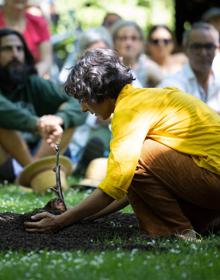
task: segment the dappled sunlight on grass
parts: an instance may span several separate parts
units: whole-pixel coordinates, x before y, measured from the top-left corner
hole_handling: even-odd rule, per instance
[[[10,212],[23,213],[31,211],[34,209],[43,207],[48,201],[57,196],[53,192],[49,190],[46,194],[40,195],[15,185],[0,185],[0,212]],[[76,204],[90,194],[91,190],[85,191],[80,191],[76,189],[75,190],[71,188],[65,192],[64,195],[67,206],[70,207]]]
[[[211,279],[217,279],[220,272],[219,263],[220,258],[218,249],[209,250],[201,245],[196,245],[197,250],[191,246],[187,246],[181,243],[176,242],[172,242],[168,240],[165,245],[169,248],[167,252],[153,251],[155,252],[143,252],[137,249],[129,251],[118,250],[103,252],[86,252],[79,251],[71,252],[61,252],[41,250],[37,252],[32,252],[26,253],[9,251],[6,253],[0,253],[0,277],[4,276],[8,279],[44,279],[76,279],[73,275],[77,275],[77,279],[126,279],[159,279],[167,280],[174,279],[196,279],[200,280]],[[153,244],[158,246],[157,241]]]
[[[145,279],[168,280],[173,279],[177,280],[182,279],[204,280],[209,279],[213,280],[219,279],[220,271],[220,236],[211,235],[208,237],[204,237],[200,243],[188,242],[181,240],[165,238],[161,239],[140,239],[138,236],[133,239],[135,245],[133,249],[128,250],[124,250],[120,248],[121,241],[120,236],[116,236],[110,240],[103,240],[103,244],[114,244],[114,250],[104,251],[50,251],[45,250],[25,252],[19,251],[10,251],[0,252],[0,279],[45,279],[74,279],[76,274],[78,279],[89,279],[93,280],[102,279],[110,279],[108,280],[123,279],[129,280],[138,279]],[[13,185],[0,186],[0,212],[11,212],[22,213],[31,211],[36,208],[44,206],[51,198],[55,197],[55,193],[49,192],[44,195],[38,195]],[[92,190],[70,189],[64,193],[65,199],[68,206],[73,206],[89,195]],[[131,212],[131,206],[125,208],[124,212]],[[126,243],[133,242],[129,238]],[[143,252],[143,244],[147,248]]]

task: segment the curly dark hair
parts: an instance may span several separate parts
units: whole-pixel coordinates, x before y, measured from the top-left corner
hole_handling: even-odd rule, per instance
[[[127,84],[131,84],[134,79],[130,70],[130,69],[123,64],[120,59],[116,52],[110,49],[93,49],[87,51],[78,61],[76,65],[72,68],[70,73],[64,86],[65,92],[69,95],[73,96],[81,102],[87,102],[98,103],[102,101],[107,98],[117,99],[118,96],[123,87]]]

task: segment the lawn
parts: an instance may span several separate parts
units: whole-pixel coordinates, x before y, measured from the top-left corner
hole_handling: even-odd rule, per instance
[[[160,279],[164,280],[193,279],[203,280],[204,279],[220,279],[220,237],[213,235],[203,239],[201,243],[184,243],[183,241],[171,240],[156,240],[154,239],[146,241],[152,250],[144,251],[137,249],[126,251],[119,249],[112,251],[106,251],[98,252],[92,251],[88,252],[78,251],[48,251],[44,250],[27,252],[15,251],[0,252],[0,278],[5,280],[10,279],[68,279],[104,279]],[[43,196],[37,195],[31,192],[27,192],[15,186],[0,186],[0,213],[9,212],[24,213],[40,207],[44,206],[48,200],[55,196],[51,192]],[[88,195],[89,191],[80,191],[71,189],[65,193],[65,200],[69,206],[75,204]],[[128,206],[125,211],[130,213],[131,209]]]

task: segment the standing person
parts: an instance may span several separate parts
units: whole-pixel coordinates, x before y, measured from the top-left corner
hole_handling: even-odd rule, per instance
[[[86,52],[73,68],[66,83],[65,89],[68,94],[74,97],[81,103],[81,107],[84,112],[88,111],[103,119],[108,119],[112,113],[112,138],[106,177],[92,194],[78,205],[57,216],[45,212],[32,217],[33,221],[25,223],[26,230],[32,232],[37,231],[41,232],[61,229],[66,226],[89,217],[103,210],[117,199],[119,205],[121,200],[128,199],[133,208],[142,230],[151,237],[168,236],[174,235],[187,240],[196,238],[193,229],[203,232],[211,228],[216,218],[220,218],[220,154],[220,117],[204,103],[198,99],[174,88],[160,89],[134,88],[131,84],[133,77],[129,69],[121,61],[113,50],[95,49]]]
[[[28,47],[32,54],[34,58],[37,71],[40,76],[44,76],[49,73],[52,65],[52,46],[50,40],[50,36],[48,24],[46,20],[41,16],[36,16],[31,14],[26,11],[28,0],[21,0],[17,1],[11,0],[5,0],[4,4],[0,10],[0,28],[8,27],[16,30],[20,32],[24,37],[26,41]]]
[[[163,80],[159,86],[159,87],[174,86],[182,90],[199,98],[205,102],[213,109],[220,114],[220,74],[214,66],[213,68],[213,61],[215,57],[217,50],[219,50],[219,34],[217,30],[211,25],[203,22],[194,23],[191,28],[185,32],[183,39],[183,45],[187,56],[189,60],[189,63],[185,64],[181,70],[175,74],[168,77]]]
[[[23,167],[34,161],[45,156],[54,155],[54,149],[50,148],[48,144],[56,140],[59,136],[59,132],[65,129],[61,143],[61,149],[64,151],[71,139],[74,127],[81,124],[85,121],[86,116],[83,116],[78,105],[74,100],[66,97],[53,83],[38,76],[35,69],[33,58],[27,47],[22,35],[17,31],[10,29],[0,29],[0,133],[0,152],[3,151],[2,156],[0,159],[0,164],[4,165],[9,156],[15,158]],[[7,175],[3,173],[3,177]],[[22,136],[19,132],[18,131],[22,132]],[[30,149],[34,154],[32,155]]]
[[[160,82],[162,78],[162,74],[158,66],[151,60],[146,57],[143,52],[144,48],[144,37],[143,32],[140,26],[136,22],[130,21],[120,20],[113,25],[111,30],[113,39],[114,49],[118,51],[119,54],[123,59],[124,64],[131,68],[136,79],[139,84],[136,85],[141,87],[150,86],[155,86]]]
[[[171,30],[165,25],[153,25],[148,32],[146,48],[147,53],[152,60],[156,63],[157,63],[160,68],[162,72],[164,77],[165,77],[176,72],[181,69],[181,68],[187,61],[187,57],[182,53],[173,53],[175,47],[174,36]]]

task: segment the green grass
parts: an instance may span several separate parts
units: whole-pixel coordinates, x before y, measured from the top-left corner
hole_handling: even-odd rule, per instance
[[[93,280],[106,279],[122,279],[131,280],[135,279],[178,280],[178,279],[209,280],[220,279],[220,237],[214,235],[203,239],[201,243],[186,243],[182,241],[172,240],[153,240],[147,241],[147,244],[151,246],[152,250],[143,252],[136,249],[129,251],[124,251],[120,249],[112,251],[98,252],[66,251],[62,252],[41,250],[37,252],[33,251],[28,253],[11,251],[5,252],[0,252],[0,279],[14,279],[18,280],[22,279],[69,279],[89,279]],[[9,212],[24,213],[43,206],[46,202],[55,195],[51,193],[41,196],[20,189],[14,186],[0,186],[0,213]],[[71,189],[65,193],[65,200],[69,206],[77,203],[89,194],[89,191],[79,191]],[[128,206],[126,212],[132,211]]]
[[[11,185],[7,186],[0,186],[0,213],[9,212],[24,213],[30,211],[36,208],[40,208],[44,206],[50,199],[55,197],[54,193],[50,191],[43,195],[38,195],[34,193],[28,189],[22,189],[16,186]],[[92,191],[88,190],[83,192],[76,189],[75,190],[71,189],[64,194],[67,205],[73,205],[77,203],[88,195]]]

